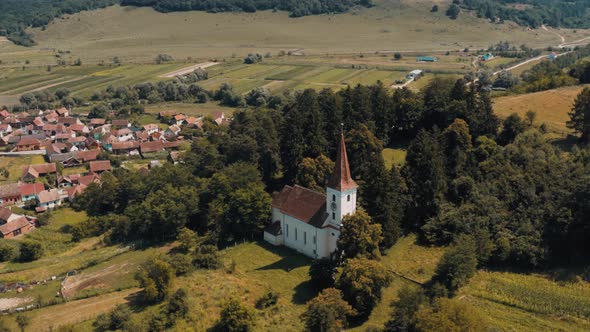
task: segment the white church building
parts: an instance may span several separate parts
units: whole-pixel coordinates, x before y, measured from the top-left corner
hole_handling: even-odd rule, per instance
[[[274,245],[284,245],[312,258],[321,258],[328,257],[336,248],[336,244],[339,237],[343,217],[356,212],[357,190],[358,186],[352,178],[349,167],[344,138],[342,134],[334,170],[328,183],[325,193],[317,192],[297,185],[293,186],[285,186],[280,192],[273,194],[272,209],[272,224],[267,227],[264,232],[264,239]]]

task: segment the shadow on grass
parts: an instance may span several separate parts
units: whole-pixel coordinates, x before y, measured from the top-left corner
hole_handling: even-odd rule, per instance
[[[272,252],[282,258],[274,263],[255,269],[260,271],[269,270],[274,270],[279,269],[288,272],[292,271],[294,269],[310,265],[312,260],[301,254],[300,254],[293,250],[283,247],[276,247],[269,244],[265,242],[260,241],[256,243],[267,250]]]

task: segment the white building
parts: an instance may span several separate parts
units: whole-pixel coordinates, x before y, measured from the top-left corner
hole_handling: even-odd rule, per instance
[[[340,232],[343,217],[356,212],[357,190],[357,185],[352,178],[349,167],[344,139],[342,135],[334,170],[326,189],[326,193],[321,193],[299,186],[285,186],[282,191],[273,195],[272,210],[272,224],[265,229],[264,236],[265,240],[275,245],[284,245],[312,258],[320,258],[327,257],[335,251]]]

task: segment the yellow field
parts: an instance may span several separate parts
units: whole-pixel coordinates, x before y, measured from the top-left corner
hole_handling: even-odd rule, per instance
[[[494,110],[500,117],[504,118],[513,113],[516,113],[522,116],[528,111],[533,111],[537,113],[536,121],[539,123],[546,123],[550,129],[562,134],[570,133],[565,124],[569,119],[568,113],[570,111],[576,97],[584,87],[578,86],[574,86],[551,90],[520,95],[499,97],[494,99]]]

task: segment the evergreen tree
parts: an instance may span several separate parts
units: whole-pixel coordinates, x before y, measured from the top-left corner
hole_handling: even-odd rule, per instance
[[[581,134],[580,140],[585,143],[590,142],[590,88],[586,87],[580,93],[577,97],[571,112],[569,113],[570,119],[567,123],[568,128],[573,129],[576,133]]]

